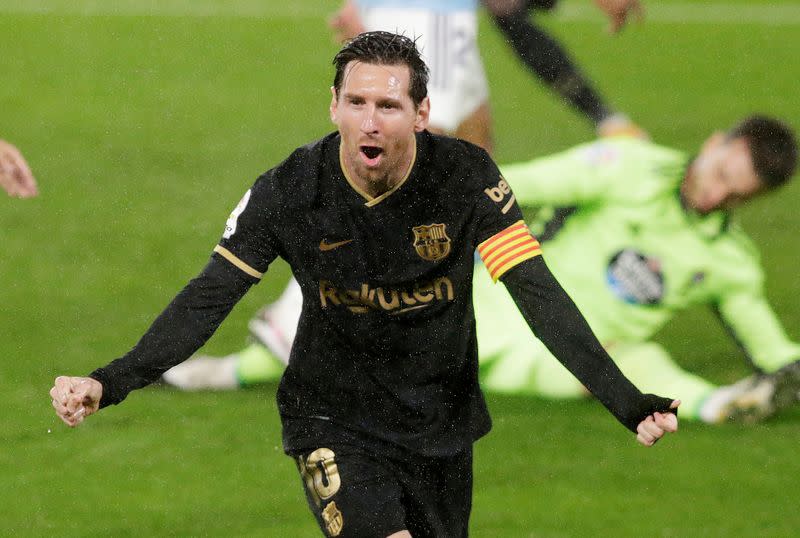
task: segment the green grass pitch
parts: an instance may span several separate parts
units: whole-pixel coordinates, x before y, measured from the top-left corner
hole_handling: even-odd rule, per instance
[[[292,460],[282,455],[274,386],[232,394],[184,394],[158,388],[142,390],[73,431],[56,420],[46,395],[55,374],[84,374],[127,350],[178,289],[203,266],[233,206],[255,177],[296,147],[331,130],[327,115],[333,44],[324,22],[339,2],[332,0],[218,0],[0,0],[0,134],[23,149],[40,182],[41,197],[24,202],[0,196],[0,392],[4,400],[0,433],[0,536],[317,536]],[[791,536],[800,528],[798,499],[800,412],[794,409],[758,426],[727,425],[715,428],[684,424],[680,434],[646,451],[595,402],[559,402],[491,396],[495,430],[477,445],[472,535],[477,536]],[[800,48],[800,8],[790,1],[649,1],[649,20],[609,39],[588,0],[572,0],[545,22],[567,44],[609,99],[648,129],[655,140],[690,151],[711,131],[755,110],[780,115],[800,129],[797,52]],[[479,34],[492,90],[498,162],[509,162],[562,149],[592,137],[589,126],[530,79],[484,16]],[[800,183],[741,211],[742,222],[763,250],[768,294],[792,337],[800,338],[798,211]],[[747,372],[743,361],[707,312],[697,310],[668,326],[659,336],[681,362],[719,383],[733,381]],[[247,317],[262,303],[274,299],[288,276],[287,266],[276,263],[266,281],[251,292],[205,348],[215,354],[231,352],[245,341]]]

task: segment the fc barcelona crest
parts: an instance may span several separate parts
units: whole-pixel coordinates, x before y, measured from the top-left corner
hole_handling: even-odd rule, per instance
[[[432,224],[413,227],[412,230],[415,236],[414,241],[414,247],[421,258],[428,261],[437,261],[443,259],[450,253],[451,245],[451,240],[447,235],[445,230],[446,224]]]

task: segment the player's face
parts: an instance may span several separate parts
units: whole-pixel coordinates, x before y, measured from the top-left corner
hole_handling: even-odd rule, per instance
[[[343,158],[348,171],[356,181],[388,188],[405,176],[415,151],[415,132],[422,131],[428,124],[429,106],[427,96],[417,108],[409,95],[410,73],[407,65],[379,65],[352,61],[346,66],[341,88],[338,95],[334,88],[330,109],[331,119],[337,126],[341,136]]]
[[[763,186],[754,169],[751,154],[746,142],[742,139],[728,140],[723,133],[715,133],[704,145],[700,153],[692,163],[682,187],[682,193],[688,205],[700,213],[705,214],[718,209],[732,208],[753,197],[761,191]]]

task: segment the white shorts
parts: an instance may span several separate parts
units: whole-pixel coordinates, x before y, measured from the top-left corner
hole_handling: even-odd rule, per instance
[[[451,133],[484,103],[488,101],[489,93],[485,74],[477,45],[477,16],[475,11],[440,12],[423,9],[377,8],[361,9],[361,18],[366,29],[370,31],[381,30],[395,32],[416,40],[417,44],[430,71],[428,89],[431,105],[430,126]]]

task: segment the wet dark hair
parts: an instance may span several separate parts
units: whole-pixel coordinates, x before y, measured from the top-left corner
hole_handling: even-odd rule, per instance
[[[746,118],[730,129],[727,134],[728,140],[743,138],[750,149],[754,170],[766,188],[771,189],[777,188],[787,182],[794,174],[797,164],[798,151],[796,138],[791,128],[779,120],[761,115],[754,115]]]
[[[373,31],[360,34],[345,44],[341,50],[337,53],[332,62],[336,69],[333,85],[338,95],[342,85],[346,66],[352,61],[358,61],[370,64],[395,65],[407,65],[410,73],[409,94],[415,106],[418,106],[427,95],[427,86],[429,74],[427,66],[422,59],[414,41],[405,36],[383,31]]]

